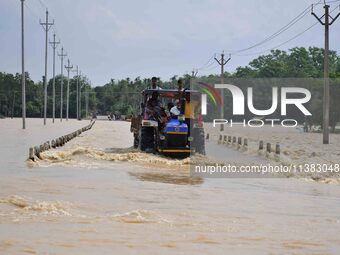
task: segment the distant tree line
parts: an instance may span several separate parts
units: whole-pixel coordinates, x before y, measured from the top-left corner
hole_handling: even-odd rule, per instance
[[[272,50],[269,54],[260,56],[251,61],[247,66],[238,67],[234,73],[224,72],[224,78],[228,81],[232,81],[245,90],[250,82],[242,82],[250,79],[259,80],[270,77],[272,81],[269,85],[267,79],[254,85],[255,106],[260,109],[268,107],[268,98],[271,98],[271,90],[267,87],[278,86],[284,86],[284,84],[277,84],[278,80],[273,78],[285,78],[288,82],[290,78],[301,78],[310,79],[311,83],[305,82],[299,86],[306,87],[312,91],[313,98],[311,108],[313,115],[308,121],[314,124],[321,124],[322,114],[322,104],[323,84],[321,79],[323,75],[323,49],[314,47],[307,48],[295,47],[288,51]],[[151,85],[151,80],[138,77],[133,80],[128,78],[117,81],[113,79],[102,86],[91,87],[87,78],[81,77],[80,82],[82,89],[82,117],[85,117],[85,105],[87,99],[89,113],[94,111],[101,114],[131,115],[139,111],[141,97],[140,92]],[[0,72],[0,116],[9,117],[21,117],[21,75]],[[331,122],[333,126],[340,120],[340,102],[338,98],[340,94],[340,86],[337,82],[340,78],[340,58],[335,51],[330,51],[330,75],[332,79],[331,94]],[[33,82],[26,72],[27,117],[43,117],[43,82]],[[161,88],[175,88],[179,78],[183,79],[186,88],[196,81],[201,81],[209,83],[219,83],[220,75],[206,75],[192,79],[189,74],[181,77],[174,76],[168,81],[159,81]],[[71,77],[70,82],[70,118],[76,118],[76,87],[77,77]],[[66,109],[66,91],[67,85],[66,78],[59,75],[56,79],[56,117],[60,115],[60,80],[64,78],[64,117]],[[48,117],[52,117],[52,78],[48,83]],[[300,121],[305,121],[300,114],[292,110],[291,115]],[[225,111],[227,115],[231,112],[231,104],[225,104]],[[232,100],[228,93],[225,100]],[[247,119],[252,117],[250,113],[246,113]],[[319,82],[311,78],[320,78]]]

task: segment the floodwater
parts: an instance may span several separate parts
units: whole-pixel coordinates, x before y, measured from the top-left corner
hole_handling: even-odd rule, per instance
[[[129,123],[121,122],[97,121],[92,130],[86,132],[63,147],[45,152],[42,161],[27,164],[28,148],[73,131],[88,124],[88,121],[72,121],[52,124],[49,119],[47,127],[43,127],[42,120],[29,119],[27,131],[20,130],[20,119],[0,120],[0,254],[340,254],[340,186],[324,184],[295,179],[225,179],[191,177],[188,173],[189,159],[173,160],[139,152],[129,148],[133,139],[129,131]],[[196,160],[212,160],[199,156]],[[226,154],[235,153],[226,148]],[[257,158],[244,158],[248,162]],[[240,154],[240,160],[245,156]]]

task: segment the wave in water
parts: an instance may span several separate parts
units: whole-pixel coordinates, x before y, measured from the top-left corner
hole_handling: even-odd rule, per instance
[[[0,199],[0,203],[9,205],[15,207],[15,211],[19,213],[40,213],[44,214],[55,215],[72,216],[70,212],[69,212],[71,205],[70,203],[58,201],[34,201],[15,195],[13,195],[3,199]]]
[[[160,166],[164,167],[171,166],[188,166],[192,163],[202,162],[206,162],[209,160],[205,156],[199,155],[183,159],[173,159],[158,155],[152,154],[144,153],[132,148],[122,149],[106,149],[105,151],[98,149],[90,147],[78,147],[67,150],[53,150],[47,151],[41,154],[42,160],[29,164],[46,166],[56,164],[80,166],[84,163],[84,160],[89,160],[85,163],[89,163],[88,166],[95,160],[99,161],[118,162],[131,162],[143,164]]]
[[[141,209],[137,209],[139,210],[135,210],[124,213],[111,215],[111,218],[116,219],[123,223],[150,223],[170,223],[169,221],[150,211]]]

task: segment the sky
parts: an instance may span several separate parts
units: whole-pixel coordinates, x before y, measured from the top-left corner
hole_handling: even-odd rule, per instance
[[[25,0],[25,55],[26,69],[34,81],[39,81],[44,73],[45,33],[38,19],[45,20],[45,8],[48,7],[50,17],[55,23],[48,32],[51,41],[55,32],[61,43],[56,52],[63,46],[73,66],[78,65],[83,74],[87,76],[94,86],[104,85],[112,79],[118,80],[129,77],[133,80],[137,77],[146,78],[156,76],[166,80],[175,75],[190,73],[194,68],[198,68],[198,75],[215,74],[220,73],[220,68],[211,57],[215,54],[219,55],[223,50],[227,54],[254,45],[276,32],[317,0],[188,0],[71,0]],[[20,0],[0,0],[0,71],[11,73],[21,72],[21,31]],[[239,66],[245,66],[262,51],[273,48],[298,34],[316,22],[315,18],[308,13],[296,24],[273,40],[244,52],[231,55],[232,59],[225,67],[225,71],[233,72]],[[317,25],[299,37],[280,47],[283,51],[296,46],[312,46],[323,47],[324,39],[323,26]],[[330,46],[332,50],[340,51],[340,18],[331,26]],[[48,78],[52,78],[52,48],[48,45]],[[56,74],[61,74],[60,58],[56,57]],[[314,10],[319,16],[323,11],[322,5],[317,5]],[[330,4],[332,9],[339,5],[339,1]]]

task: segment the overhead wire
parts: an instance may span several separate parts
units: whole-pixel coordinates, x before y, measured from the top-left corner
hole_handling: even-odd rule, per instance
[[[304,30],[300,32],[294,36],[280,44],[265,50],[258,52],[246,54],[235,54],[233,55],[240,56],[250,56],[259,55],[269,51],[271,51],[280,47],[294,40],[307,32],[317,25],[320,22],[316,22]],[[336,7],[329,13],[333,13],[338,7]],[[336,0],[339,1],[340,1],[340,0]]]
[[[208,66],[212,64],[209,62],[212,62],[210,61],[214,59],[214,55],[212,55],[207,62],[203,65],[201,67],[197,68],[197,70],[201,70],[206,68]]]
[[[233,55],[240,56],[250,56],[259,55],[267,52],[278,48],[290,42],[299,37],[305,33],[310,30],[318,24],[318,22],[315,23],[306,29],[284,42],[280,44],[265,50],[258,52],[251,53],[247,54],[235,54]]]
[[[246,48],[234,51],[229,51],[233,55],[240,56],[255,55],[258,53],[252,54],[237,54],[243,52],[244,52],[262,45],[272,40],[280,35],[289,29],[297,23],[306,16],[309,12],[311,8],[311,6],[309,6],[306,8],[289,22],[288,23],[273,34],[267,37],[263,40],[253,45]],[[311,29],[314,25],[313,26],[308,28],[304,31],[298,35],[295,36],[287,41],[286,41],[275,47],[272,48],[274,48],[279,47],[293,40],[306,32]],[[214,62],[210,63],[214,56],[212,56],[202,67],[198,68],[198,70],[207,69],[212,66]],[[315,5],[316,5],[320,4],[323,0],[319,0]],[[340,0],[335,0],[331,2],[339,1],[340,1]],[[265,50],[264,52],[265,52],[269,50]]]
[[[61,39],[61,37],[56,24],[54,22],[54,24],[51,28],[53,32],[61,43],[61,47],[63,47],[65,51],[65,44]],[[36,0],[37,5],[38,5],[42,12],[44,12],[48,10],[48,8],[47,4],[45,4],[43,0]],[[29,4],[26,4],[26,2],[24,2],[25,5],[30,12],[40,21],[41,20],[41,16],[40,18],[34,10],[33,12],[33,10]],[[49,17],[55,21],[55,17],[52,15],[51,14],[49,10]],[[70,58],[69,54],[67,51],[68,58]],[[51,39],[50,36],[49,39]]]
[[[208,71],[216,68],[220,66],[219,65],[217,62],[214,66],[210,66],[212,67],[206,69],[205,71]]]
[[[325,3],[327,4],[332,4],[330,3],[340,2],[340,0],[332,0],[334,1],[329,1]]]
[[[284,26],[278,30],[278,31],[267,37],[261,41],[255,44],[245,48],[238,50],[231,50],[227,51],[229,52],[233,55],[235,55],[237,53],[239,53],[244,52],[262,45],[274,39],[286,31],[297,23],[302,19],[308,14],[312,7],[313,6],[309,6],[306,8],[289,22]],[[322,0],[319,0],[318,2],[313,5],[315,6],[321,4]],[[340,1],[340,0],[336,0],[339,1]]]

